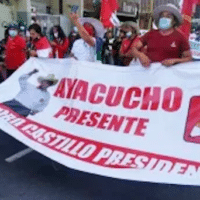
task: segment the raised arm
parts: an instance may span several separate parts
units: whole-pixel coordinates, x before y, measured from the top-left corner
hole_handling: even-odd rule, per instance
[[[79,34],[84,41],[91,46],[95,46],[95,42],[93,37],[88,34],[88,33],[83,26],[79,21],[79,16],[75,13],[70,13],[69,15],[72,22],[78,29]]]
[[[39,71],[37,69],[36,70],[35,68],[34,70],[27,74],[25,74],[19,77],[19,82],[21,89],[25,89],[26,87],[28,78]]]

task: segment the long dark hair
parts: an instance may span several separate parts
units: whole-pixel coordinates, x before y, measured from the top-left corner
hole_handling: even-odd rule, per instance
[[[54,26],[53,26],[50,31],[50,36],[53,40],[56,39],[54,35],[53,29],[57,29],[58,33],[58,38],[62,40],[65,40],[66,38],[66,36],[62,28],[58,25]]]
[[[36,33],[40,34],[41,37],[43,37],[42,30],[40,26],[41,25],[39,25],[35,23],[31,25],[30,24],[28,31],[29,29],[29,31],[33,29]]]

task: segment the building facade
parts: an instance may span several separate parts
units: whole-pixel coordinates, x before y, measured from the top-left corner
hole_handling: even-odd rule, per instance
[[[141,0],[118,0],[119,6],[119,11],[118,9],[117,15],[120,21],[133,21],[137,22],[139,18],[139,14],[140,4]],[[93,17],[99,19],[100,17],[100,11],[101,1],[99,0],[84,0],[84,13],[83,13],[85,17]]]
[[[69,13],[71,8],[69,7],[72,5],[76,4],[78,5],[80,9],[78,11],[81,16],[82,12],[81,9],[84,6],[80,3],[84,0],[28,0],[3,0],[1,1],[0,2],[0,39],[4,38],[5,26],[11,23],[12,22],[17,22],[15,23],[23,22],[24,25],[28,27],[31,24],[32,18],[36,17],[37,18],[43,22],[39,25],[42,25],[45,30],[45,28],[49,30],[50,26],[62,24],[65,30],[66,34],[68,34],[70,27],[70,23],[67,17],[67,13]],[[44,22],[47,21],[47,23]]]
[[[170,3],[176,5],[178,8],[179,6],[180,0],[141,0],[141,13],[149,13],[151,10],[151,5],[153,2],[153,8],[157,7],[157,6]]]
[[[0,39],[2,39],[4,37],[5,27],[6,26],[10,23],[15,21],[16,22],[22,20],[23,20],[25,24],[28,24],[30,22],[30,5],[31,5],[29,0],[4,0],[0,1]],[[27,14],[28,12],[29,14]]]
[[[100,12],[101,0],[2,0],[0,3],[0,39],[4,38],[3,37],[5,28],[3,27],[13,21],[20,22],[18,21],[23,21],[27,26],[31,24],[31,20],[35,15],[40,20],[43,27],[48,33],[50,26],[57,24],[62,24],[64,28],[66,33],[68,33],[72,25],[70,23],[67,17],[69,12],[71,11],[71,7],[74,5],[78,6],[78,11],[79,16],[92,17],[100,19]],[[164,4],[171,3],[178,6],[181,0],[118,0],[120,7],[119,11],[117,13],[118,18],[122,21],[132,21],[139,22],[141,29],[148,29],[151,22],[153,9],[158,6]]]

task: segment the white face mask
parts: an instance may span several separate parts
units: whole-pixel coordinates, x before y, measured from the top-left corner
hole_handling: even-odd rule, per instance
[[[56,32],[55,34],[54,32],[54,37],[57,38],[58,38],[58,32]]]
[[[126,37],[130,38],[132,36],[132,32],[130,31],[126,33]]]
[[[76,32],[78,32],[78,28],[76,26],[72,29]]]
[[[9,30],[9,34],[11,37],[15,37],[18,33],[18,31],[16,30]]]
[[[120,33],[120,31],[117,31],[116,36],[119,37]]]

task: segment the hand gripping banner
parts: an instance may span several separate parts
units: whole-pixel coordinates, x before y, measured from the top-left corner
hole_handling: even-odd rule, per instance
[[[152,64],[150,68],[144,68],[138,65],[129,67],[117,67],[98,63],[80,62],[70,59],[41,59],[31,58],[23,66],[6,81],[0,85],[0,128],[7,133],[36,151],[68,167],[87,172],[121,179],[190,185],[200,185],[200,66],[200,62],[193,62],[168,68],[158,63]]]

